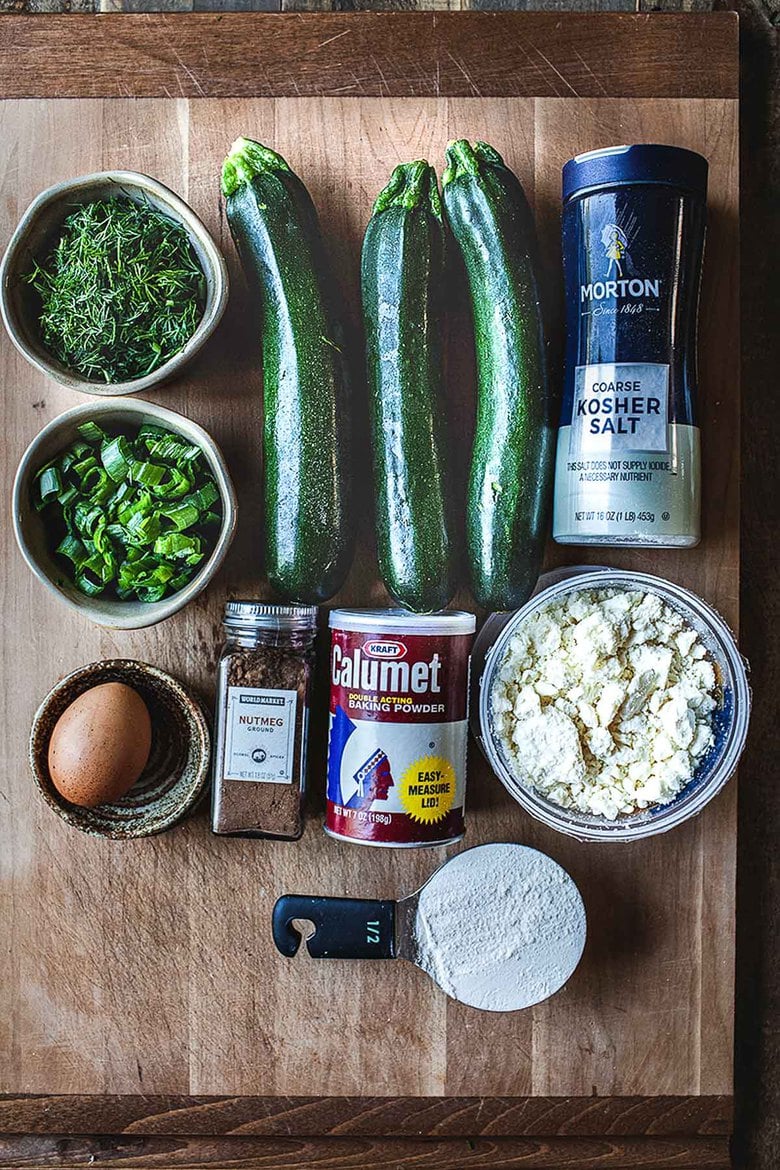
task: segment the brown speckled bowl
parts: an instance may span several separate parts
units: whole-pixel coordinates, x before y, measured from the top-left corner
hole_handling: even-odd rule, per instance
[[[30,735],[29,759],[35,781],[46,803],[69,824],[88,834],[120,840],[154,835],[169,828],[189,814],[204,793],[208,783],[211,740],[207,713],[201,701],[173,677],[152,666],[139,661],[118,659],[95,662],[81,667],[64,678],[49,692],[35,715]],[[96,685],[116,681],[132,686],[143,698],[149,710],[152,724],[152,747],[147,767],[131,790],[121,800],[86,809],[66,801],[52,783],[48,767],[48,747],[53,728],[65,709],[80,695]]]

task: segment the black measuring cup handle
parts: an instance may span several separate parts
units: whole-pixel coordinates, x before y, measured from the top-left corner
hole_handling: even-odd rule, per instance
[[[316,958],[386,959],[395,957],[395,901],[386,901],[294,895],[284,895],[278,899],[273,911],[273,936],[276,947],[283,954],[292,958],[299,949],[303,937],[293,925],[295,919],[313,922],[315,932],[306,942],[309,954]]]

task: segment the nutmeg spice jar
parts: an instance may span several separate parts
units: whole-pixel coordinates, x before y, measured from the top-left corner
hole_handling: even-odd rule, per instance
[[[298,839],[303,829],[302,805],[306,778],[308,718],[316,631],[317,607],[277,605],[248,601],[227,602],[223,622],[227,637],[218,664],[216,726],[212,804],[212,831],[221,835]]]

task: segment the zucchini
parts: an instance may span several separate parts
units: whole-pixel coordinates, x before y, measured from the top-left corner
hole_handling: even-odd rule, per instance
[[[342,584],[351,562],[353,543],[349,510],[347,377],[342,331],[336,314],[318,218],[308,191],[283,158],[259,143],[239,137],[223,165],[222,186],[229,225],[250,286],[258,296],[261,318],[258,331],[262,349],[263,405],[265,568],[272,586],[286,600],[316,604],[330,598]]]
[[[528,599],[538,578],[547,534],[553,469],[554,429],[540,298],[536,236],[532,214],[519,181],[489,144],[461,140],[448,145],[442,195],[448,220],[465,265],[472,307],[477,371],[477,420],[468,487],[467,546],[474,596],[480,605],[499,611],[517,608]]]
[[[445,607],[454,592],[449,516],[449,492],[441,399],[442,381],[439,310],[443,284],[444,230],[436,173],[424,160],[397,166],[387,187],[378,196],[363,240],[361,276],[375,481],[377,553],[381,577],[394,599],[411,610],[427,613]]]

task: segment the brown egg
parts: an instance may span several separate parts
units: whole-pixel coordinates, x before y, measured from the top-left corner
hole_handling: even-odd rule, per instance
[[[148,760],[151,747],[151,721],[146,704],[134,689],[122,683],[110,682],[93,687],[74,700],[61,715],[54,727],[48,748],[48,765],[51,778],[59,793],[71,803],[86,807],[92,807],[116,800],[126,793],[139,778]]]

